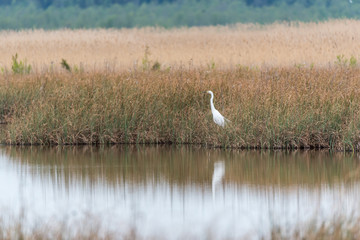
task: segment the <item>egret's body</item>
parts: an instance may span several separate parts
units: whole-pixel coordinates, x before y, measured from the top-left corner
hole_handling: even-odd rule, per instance
[[[220,114],[218,110],[215,109],[213,101],[214,95],[212,91],[206,91],[211,95],[210,104],[212,113],[214,122],[218,125],[222,127],[225,127],[226,123],[230,121]]]

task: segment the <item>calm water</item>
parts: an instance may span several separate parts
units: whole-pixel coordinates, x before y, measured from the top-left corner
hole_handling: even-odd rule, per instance
[[[28,223],[50,222],[55,219],[70,223],[80,219],[94,218],[99,219],[104,228],[113,231],[125,232],[134,227],[143,236],[160,236],[173,239],[185,237],[199,237],[210,234],[216,238],[249,236],[256,238],[269,235],[270,229],[275,226],[290,228],[315,219],[322,221],[331,219],[338,214],[349,216],[353,214],[357,215],[360,205],[360,162],[358,156],[350,154],[309,151],[292,152],[213,150],[192,147],[134,146],[116,146],[112,147],[66,147],[45,148],[37,147],[0,147],[0,204],[3,219],[24,212]]]

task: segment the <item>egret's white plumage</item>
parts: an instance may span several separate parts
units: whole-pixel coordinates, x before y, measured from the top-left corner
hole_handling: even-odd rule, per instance
[[[213,102],[214,95],[212,91],[207,91],[207,93],[211,95],[210,104],[213,117],[214,122],[218,125],[222,127],[225,127],[226,123],[230,121],[220,114],[218,110],[215,109]]]

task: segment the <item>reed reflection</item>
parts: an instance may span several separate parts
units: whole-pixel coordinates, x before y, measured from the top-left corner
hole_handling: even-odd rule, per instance
[[[246,151],[211,149],[183,146],[135,146],[92,147],[88,146],[74,147],[6,147],[0,148],[2,152],[0,175],[13,180],[15,188],[20,188],[12,194],[0,196],[0,203],[8,203],[11,208],[14,204],[13,199],[21,199],[16,195],[19,191],[30,208],[37,213],[71,214],[82,209],[109,214],[109,219],[118,219],[120,224],[136,222],[138,226],[150,226],[154,231],[168,229],[170,235],[177,231],[188,231],[195,226],[204,229],[214,225],[219,226],[215,231],[223,231],[220,226],[231,226],[240,233],[262,229],[271,228],[272,221],[285,225],[294,220],[298,221],[307,220],[319,213],[326,217],[331,216],[337,210],[350,213],[357,206],[360,195],[359,180],[360,170],[358,157],[350,154],[315,151],[278,152],[274,151]],[[7,185],[5,180],[0,183],[0,187]]]
[[[274,186],[288,187],[305,185],[310,188],[318,187],[322,184],[332,184],[341,182],[347,184],[358,180],[360,171],[354,171],[359,168],[359,160],[350,154],[313,151],[305,152],[299,151],[295,152],[249,151],[225,151],[217,149],[209,149],[189,147],[146,146],[148,147],[124,146],[98,147],[84,146],[82,147],[54,147],[50,148],[38,147],[4,147],[2,152],[11,158],[13,164],[21,172],[27,172],[31,175],[45,179],[50,179],[54,185],[63,184],[67,186],[74,183],[92,186],[99,184],[105,184],[115,188],[126,183],[132,185],[160,185],[165,182],[170,185],[183,186],[194,185],[203,189],[209,188],[213,190],[220,177],[224,177],[225,182],[237,185]],[[226,176],[220,176],[226,171]]]

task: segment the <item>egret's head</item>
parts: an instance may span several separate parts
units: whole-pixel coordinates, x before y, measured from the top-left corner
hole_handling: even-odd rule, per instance
[[[213,92],[209,90],[210,91],[206,91],[206,93],[211,94],[212,96]]]

